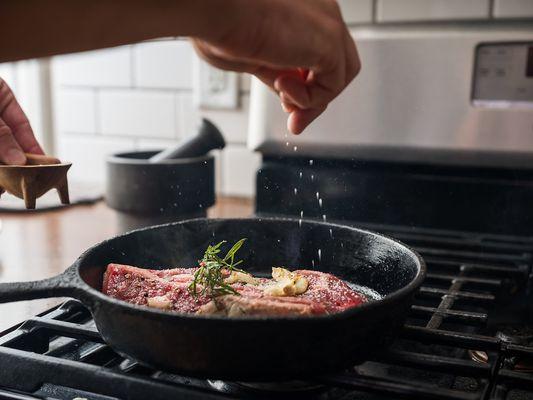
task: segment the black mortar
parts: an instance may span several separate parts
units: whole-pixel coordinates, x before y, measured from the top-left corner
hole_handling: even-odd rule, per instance
[[[215,203],[214,156],[208,155],[199,157],[168,160],[150,164],[149,159],[160,151],[141,151],[116,154],[107,158],[106,202],[109,206],[119,212],[119,225],[122,232],[142,227],[194,217],[206,217],[207,209]]]

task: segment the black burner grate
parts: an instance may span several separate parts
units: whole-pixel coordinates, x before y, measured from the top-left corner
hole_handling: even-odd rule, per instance
[[[533,343],[511,343],[496,335],[493,326],[531,320],[529,289],[533,249],[533,240],[519,238],[370,226],[368,227],[402,240],[421,252],[428,264],[428,277],[417,295],[408,320],[400,336],[386,353],[348,371],[312,378],[300,389],[261,388],[251,384],[209,381],[178,376],[154,370],[131,361],[117,354],[102,341],[86,308],[77,301],[71,300],[4,333],[0,338],[0,399],[72,399],[77,397],[98,400],[121,399],[193,399],[268,398],[343,399],[413,399],[500,400],[533,399],[533,375],[529,370],[529,360],[533,365]]]

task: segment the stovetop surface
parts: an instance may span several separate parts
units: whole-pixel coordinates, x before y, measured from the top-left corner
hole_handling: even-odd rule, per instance
[[[92,400],[111,399],[227,399],[239,398],[256,399],[407,399],[506,400],[533,399],[533,308],[531,290],[532,280],[533,239],[517,237],[489,235],[372,225],[365,226],[403,241],[422,253],[428,265],[428,276],[417,294],[408,319],[400,335],[390,349],[368,361],[349,370],[318,377],[310,377],[304,382],[259,384],[246,382],[227,382],[178,376],[141,365],[118,354],[105,344],[95,327],[89,312],[81,303],[71,300],[0,335],[0,399],[66,399],[83,398]]]

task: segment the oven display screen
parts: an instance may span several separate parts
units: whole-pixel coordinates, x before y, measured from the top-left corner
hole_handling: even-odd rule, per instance
[[[527,65],[526,70],[526,76],[529,78],[533,78],[533,46],[530,46],[528,49]]]
[[[511,41],[510,43],[488,43],[477,46],[475,53],[475,64],[473,78],[473,86],[472,99],[475,105],[492,107],[491,106],[501,107],[533,105],[533,42],[516,43]]]

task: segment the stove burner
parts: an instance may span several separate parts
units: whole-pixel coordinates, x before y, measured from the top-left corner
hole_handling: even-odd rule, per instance
[[[488,355],[486,352],[477,350],[469,350],[468,353],[471,359],[476,362],[484,364],[488,363],[489,359]]]
[[[513,326],[499,326],[494,334],[494,336],[503,342],[509,344],[524,346],[533,346],[533,327],[525,325],[517,325]],[[529,373],[533,373],[533,359],[525,357],[510,357],[506,362],[509,368],[518,372]],[[468,353],[471,359],[479,363],[489,363],[489,357],[486,352],[478,350],[469,350]]]
[[[0,334],[0,398],[88,398],[146,400],[186,399],[191,400],[217,399],[294,400],[337,400],[399,398],[411,399],[474,400],[533,399],[531,380],[533,376],[533,318],[529,318],[523,306],[532,304],[515,282],[532,282],[529,276],[533,263],[533,239],[476,235],[465,232],[444,232],[415,228],[400,228],[374,225],[365,226],[412,244],[426,259],[428,267],[426,282],[415,299],[411,314],[400,336],[389,350],[352,369],[298,382],[270,383],[233,382],[186,377],[152,369],[128,360],[114,351],[98,336],[89,311],[80,303],[73,300],[27,321],[22,327],[14,327]],[[522,312],[514,312],[509,309],[507,301],[500,301],[499,295],[506,296]],[[465,365],[465,357],[485,365]],[[59,389],[68,387],[69,392],[59,395]],[[474,349],[465,356],[465,348]],[[517,290],[508,292],[507,285]],[[517,395],[513,389],[521,388]]]
[[[280,396],[286,395],[292,399],[304,398],[309,399],[309,395],[318,394],[324,390],[325,386],[320,384],[303,381],[269,382],[248,382],[213,380],[208,380],[209,385],[220,392],[231,394],[240,394],[247,393],[262,394],[268,397],[275,396],[281,398]]]
[[[529,346],[533,345],[533,327],[525,325],[517,325],[515,326],[508,326],[500,327],[496,332],[495,336],[499,339],[506,343],[520,345],[525,346]]]

